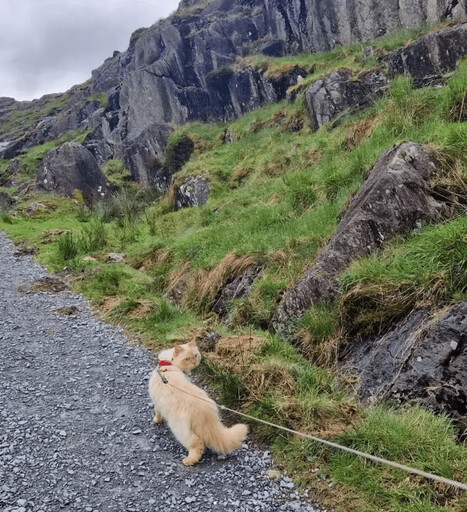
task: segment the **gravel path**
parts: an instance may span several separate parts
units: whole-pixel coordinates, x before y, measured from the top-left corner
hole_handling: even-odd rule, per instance
[[[27,293],[30,284],[46,275],[45,270],[27,257],[14,257],[14,245],[0,232],[0,511],[8,512],[76,510],[83,511],[142,511],[177,510],[208,511],[314,511],[312,507],[294,493],[293,483],[286,478],[274,483],[266,477],[272,463],[269,453],[245,448],[223,460],[208,452],[198,466],[191,468],[182,466],[181,460],[185,454],[166,427],[152,425],[152,411],[146,387],[153,363],[147,351],[130,347],[121,329],[106,324],[94,318],[88,303],[73,293]],[[77,306],[80,312],[74,317],[55,314],[54,310],[66,306]]]

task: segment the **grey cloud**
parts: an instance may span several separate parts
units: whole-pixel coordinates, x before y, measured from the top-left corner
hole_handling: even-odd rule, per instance
[[[177,7],[178,0],[0,0],[0,17],[3,21],[0,36],[0,96],[12,96],[18,99],[32,99],[45,93],[62,91],[89,78],[93,69],[101,64],[115,49],[122,50],[126,49],[131,33],[141,26],[150,26],[158,19],[166,16]]]

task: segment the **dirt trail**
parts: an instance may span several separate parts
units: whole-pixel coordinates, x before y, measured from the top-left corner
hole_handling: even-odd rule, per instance
[[[145,350],[130,347],[122,331],[95,319],[87,302],[71,292],[52,293],[26,293],[30,285],[47,274],[28,257],[14,257],[14,245],[0,232],[0,511],[5,512],[46,512],[63,510],[96,511],[142,511],[179,510],[203,511],[314,511],[312,507],[299,499],[294,493],[293,483],[286,478],[274,483],[266,477],[272,463],[268,453],[245,448],[223,460],[208,452],[201,464],[193,468],[184,467],[181,463],[184,453],[165,426],[152,426],[152,412],[147,391],[147,382],[152,366],[151,356]],[[71,306],[78,308],[78,314],[69,316],[54,313],[56,309]]]

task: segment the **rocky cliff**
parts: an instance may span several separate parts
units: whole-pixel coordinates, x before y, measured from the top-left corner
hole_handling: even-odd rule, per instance
[[[237,58],[255,53],[278,56],[303,52],[322,52],[338,46],[379,36],[397,28],[413,26],[445,16],[465,16],[466,8],[459,2],[450,0],[417,2],[415,7],[412,1],[298,0],[200,0],[182,1],[176,13],[146,30],[142,29],[133,33],[128,51],[116,54],[93,73],[93,91],[107,93],[110,100],[108,109],[97,116],[94,141],[90,143],[97,158],[105,159],[112,155],[125,159],[136,178],[151,184],[172,126],[191,120],[211,121],[232,119],[267,102],[283,99],[288,86],[296,82],[302,72],[298,70],[277,80],[270,80],[256,70],[234,68]]]
[[[67,130],[88,127],[91,132],[85,144],[101,165],[110,158],[122,158],[130,168],[134,178],[147,185],[166,186],[166,174],[161,168],[161,159],[173,126],[191,120],[211,121],[232,119],[265,103],[283,99],[289,86],[294,84],[305,74],[302,69],[294,69],[280,77],[269,78],[258,70],[236,64],[239,57],[257,53],[272,56],[325,51],[338,46],[377,37],[397,28],[414,26],[443,17],[465,16],[466,3],[455,0],[408,0],[284,0],[183,0],[175,14],[147,29],[139,29],[131,37],[129,47],[124,53],[117,52],[92,73],[92,81],[84,87],[71,89],[54,107],[43,112],[37,102],[18,103],[2,99],[0,121],[6,125],[19,112],[39,111],[27,128],[13,133],[0,133],[1,157],[9,159],[25,148],[51,139]]]

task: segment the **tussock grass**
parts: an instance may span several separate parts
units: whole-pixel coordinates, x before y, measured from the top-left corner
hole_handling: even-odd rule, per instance
[[[114,159],[110,159],[103,166],[102,170],[111,186],[121,186],[126,183],[131,179],[131,173],[126,167],[122,160]]]
[[[416,307],[444,304],[467,297],[467,219],[463,217],[456,220],[427,228],[421,232],[413,235],[408,239],[393,243],[380,254],[365,258],[353,264],[350,270],[343,276],[341,281],[344,291],[339,306],[343,322],[350,331],[370,334],[379,329],[384,328],[396,319],[406,314]]]

